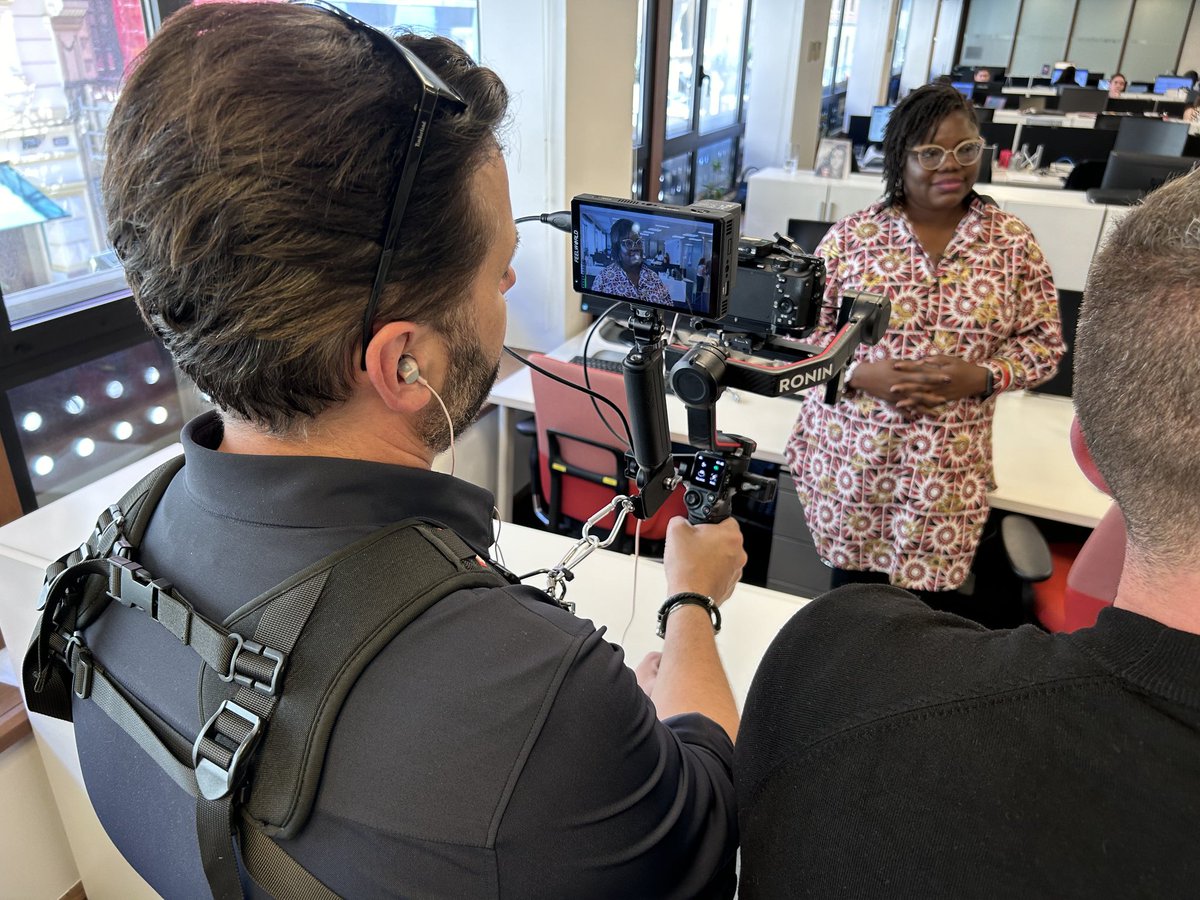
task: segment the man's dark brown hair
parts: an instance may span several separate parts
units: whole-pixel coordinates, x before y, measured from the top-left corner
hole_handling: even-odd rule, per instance
[[[180,366],[221,409],[279,434],[348,396],[363,313],[380,253],[388,202],[408,143],[420,87],[414,75],[387,49],[325,11],[278,3],[192,5],[173,15],[138,60],[124,87],[108,129],[104,188],[110,240],[124,264],[139,310]],[[404,219],[377,318],[423,322],[448,333],[461,324],[461,300],[488,249],[488,235],[470,192],[473,173],[499,150],[497,130],[507,107],[507,91],[495,73],[477,65],[451,40],[406,35],[400,39],[468,101],[467,113],[435,116]]]

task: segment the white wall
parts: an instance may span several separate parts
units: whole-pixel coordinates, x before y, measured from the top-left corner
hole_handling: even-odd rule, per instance
[[[511,125],[507,134],[507,157],[515,216],[567,209],[572,195],[584,191],[628,197],[632,173],[631,104],[636,42],[636,3],[626,0],[480,0],[481,62],[497,70],[512,94]],[[582,327],[578,298],[570,288],[569,236],[538,222],[521,227],[521,246],[516,259],[517,284],[509,293],[508,343],[512,346],[549,351]]]
[[[3,799],[4,814],[0,816],[0,898],[57,898],[66,893],[80,878],[74,863],[56,804],[34,738],[27,737],[0,753],[0,795]]]
[[[744,165],[760,168],[782,164],[788,143],[798,143],[803,149],[798,163],[803,168],[811,167],[818,142],[821,81],[827,39],[831,0],[756,0],[750,37],[753,66],[746,120],[746,148]]]

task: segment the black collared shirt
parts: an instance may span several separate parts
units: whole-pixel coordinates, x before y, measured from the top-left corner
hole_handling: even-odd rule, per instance
[[[397,636],[368,666],[348,696],[331,737],[313,815],[299,837],[284,844],[290,853],[338,894],[348,897],[653,897],[731,894],[736,827],[730,769],[733,745],[716,725],[698,714],[659,723],[622,655],[591,623],[565,613],[532,587],[462,590],[442,600]],[[312,563],[387,524],[414,516],[439,520],[483,552],[490,542],[491,494],[452,477],[421,470],[346,459],[239,455],[218,452],[222,423],[210,413],[184,429],[185,466],[166,492],[143,541],[141,563],[157,577],[167,577],[201,612],[217,620]],[[165,897],[205,896],[194,830],[194,802],[94,705],[76,701],[74,713],[84,777],[101,820],[126,858]],[[197,703],[199,659],[146,617],[113,604],[86,636],[97,657],[121,683],[185,734],[196,734],[203,722]]]

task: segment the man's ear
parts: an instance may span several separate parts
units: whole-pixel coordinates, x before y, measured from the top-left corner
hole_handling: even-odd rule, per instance
[[[420,362],[421,357],[420,346],[428,346],[423,327],[411,322],[393,320],[377,329],[367,348],[365,376],[373,389],[388,409],[403,413],[412,413],[424,407],[430,400],[430,393],[418,384],[406,382],[400,372],[402,358],[408,356]]]
[[[1111,492],[1103,477],[1096,466],[1079,423],[1078,416],[1072,418],[1070,429],[1070,444],[1075,461],[1090,482],[1105,493],[1111,496]]]

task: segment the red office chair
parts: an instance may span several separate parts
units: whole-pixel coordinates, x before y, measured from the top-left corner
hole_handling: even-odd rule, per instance
[[[637,486],[625,476],[625,437],[620,419],[604,403],[596,402],[602,412],[598,415],[588,396],[530,369],[535,405],[538,462],[534,475],[535,502],[540,500],[552,530],[560,530],[566,518],[583,523],[606,505],[619,493],[635,494]],[[677,489],[659,511],[641,524],[641,540],[663,541],[669,518],[686,514],[682,490]],[[611,400],[628,417],[628,408],[622,374],[589,368],[590,389]],[[535,353],[529,357],[531,363],[574,384],[584,385],[583,367]],[[612,528],[615,520],[611,514],[597,524],[605,531]],[[625,532],[632,537],[637,527],[632,516],[626,519]]]
[[[1014,571],[1023,583],[1023,592],[1032,615],[1046,630],[1068,632],[1093,625],[1101,609],[1112,604],[1117,592],[1124,561],[1126,530],[1123,515],[1114,503],[1083,544],[1058,544],[1048,545],[1032,521],[1023,516],[1009,514],[1001,523],[1003,541]],[[1090,482],[1108,494],[1108,487],[1092,461],[1076,419],[1071,424],[1070,439],[1075,459]]]

